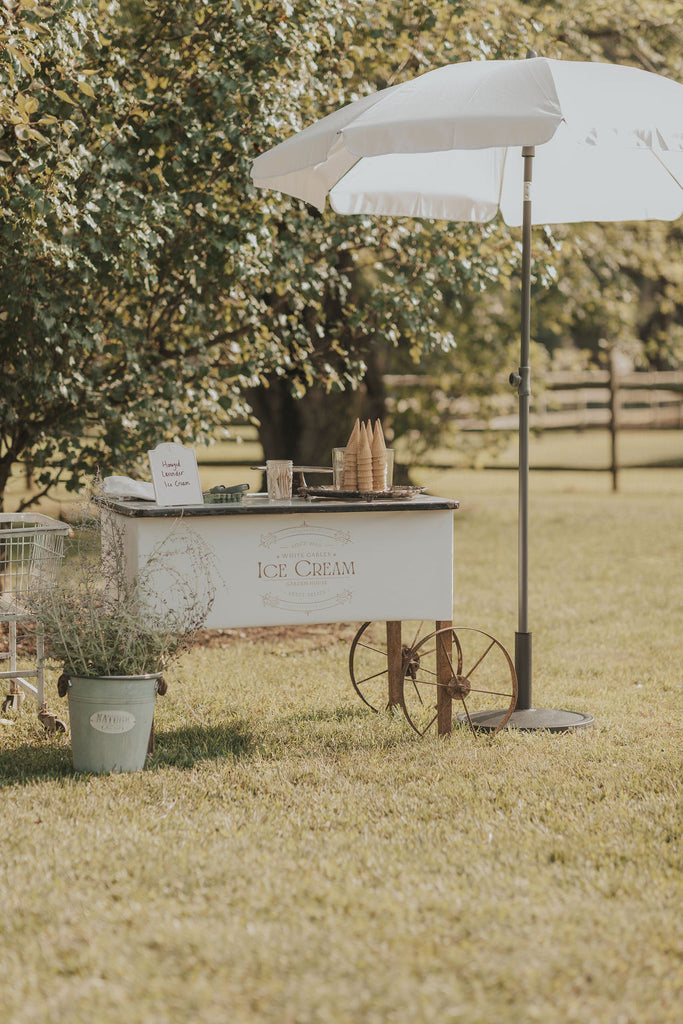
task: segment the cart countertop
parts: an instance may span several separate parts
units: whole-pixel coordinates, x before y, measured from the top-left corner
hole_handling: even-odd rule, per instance
[[[190,517],[300,514],[368,512],[454,510],[459,508],[459,500],[450,499],[422,494],[406,499],[359,500],[355,501],[323,499],[315,500],[295,496],[290,501],[270,501],[266,494],[257,493],[245,496],[241,502],[213,503],[198,505],[157,506],[154,502],[126,499],[105,498],[101,503],[114,512],[127,517]]]

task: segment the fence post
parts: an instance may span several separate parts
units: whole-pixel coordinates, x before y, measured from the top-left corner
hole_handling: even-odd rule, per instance
[[[609,375],[609,422],[611,455],[610,456],[610,469],[612,480],[612,492],[618,491],[618,472],[619,468],[618,459],[619,402],[619,386],[616,353],[615,347],[610,347],[608,367]]]

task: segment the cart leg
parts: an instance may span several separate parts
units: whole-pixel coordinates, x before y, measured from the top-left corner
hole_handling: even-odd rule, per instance
[[[401,621],[387,621],[386,625],[387,633],[388,685],[388,701],[389,709],[402,706],[403,680],[403,671]]]
[[[439,736],[450,736],[452,729],[452,699],[448,691],[448,684],[453,675],[452,662],[452,634],[449,630],[441,635],[436,651],[436,661],[437,683],[436,691],[437,707],[437,730]],[[435,625],[436,630],[444,629],[448,630],[452,625],[452,621],[437,621]]]
[[[36,678],[36,684],[37,692],[36,697],[39,708],[43,707],[45,702],[45,655],[44,636],[42,628],[39,624],[36,631],[36,667],[37,671]]]
[[[15,620],[10,620],[9,625],[10,658],[10,669],[12,672],[16,672],[18,663],[17,654],[17,625]]]
[[[10,708],[16,711],[21,711],[25,700],[25,693],[17,683],[15,678],[10,678],[10,689],[3,702],[2,707],[3,712]],[[18,674],[17,639],[17,624],[15,620],[9,620],[9,651],[10,671]]]

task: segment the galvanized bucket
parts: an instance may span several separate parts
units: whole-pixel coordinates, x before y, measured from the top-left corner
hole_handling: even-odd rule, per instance
[[[70,676],[68,694],[73,765],[75,771],[91,773],[132,772],[143,769],[148,750],[160,673],[146,675],[96,678]]]

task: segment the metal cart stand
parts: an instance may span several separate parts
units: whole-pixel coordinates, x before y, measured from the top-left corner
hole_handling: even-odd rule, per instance
[[[147,560],[155,547],[181,524],[198,533],[214,553],[216,597],[206,628],[224,628],[315,623],[361,622],[351,647],[349,663],[352,686],[370,709],[378,711],[388,706],[401,709],[412,727],[421,734],[435,728],[441,736],[451,732],[453,700],[459,701],[464,715],[507,699],[511,714],[516,700],[516,679],[512,662],[498,641],[477,629],[452,627],[453,591],[453,513],[459,502],[420,494],[407,500],[342,501],[295,498],[277,503],[255,494],[236,504],[213,504],[165,508],[147,502],[108,499],[100,511],[105,522],[123,536],[127,570],[132,576]],[[423,629],[422,622],[433,622],[433,628]]]
[[[43,638],[39,622],[32,627],[36,645],[35,668],[18,668],[17,635],[19,625],[27,626],[33,618],[26,601],[30,591],[49,585],[58,571],[64,552],[64,540],[69,532],[69,526],[39,513],[0,513],[0,619],[7,627],[8,649],[0,651],[0,661],[9,661],[9,670],[0,671],[0,679],[10,680],[10,689],[2,704],[2,712],[11,707],[19,711],[27,694],[37,701],[39,719],[49,731],[64,730],[65,724],[47,710],[45,700],[45,679]],[[26,678],[35,679],[35,685]]]

